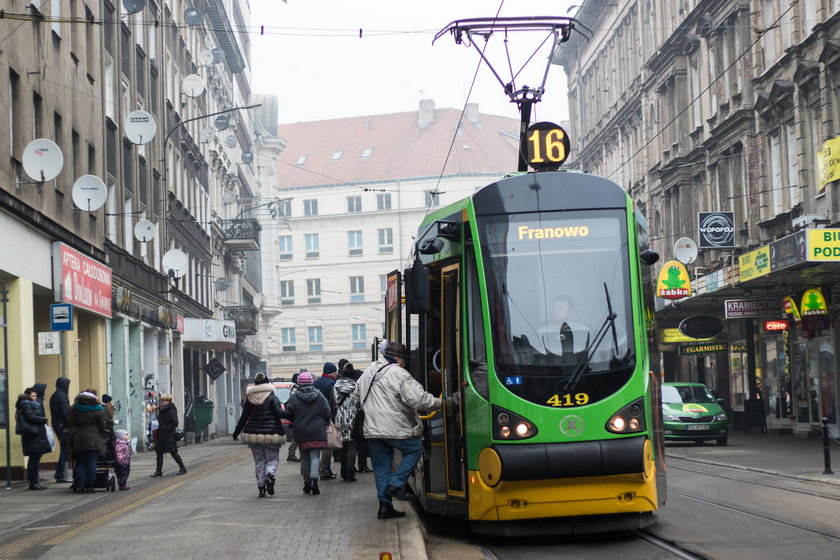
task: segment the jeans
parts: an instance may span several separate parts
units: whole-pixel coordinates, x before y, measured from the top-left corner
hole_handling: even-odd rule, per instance
[[[312,479],[317,480],[319,476],[319,470],[320,458],[322,450],[321,448],[313,448],[311,449],[300,449],[301,457],[301,473],[305,482],[307,482]]]
[[[255,464],[255,472],[258,486],[265,486],[265,479],[267,476],[274,477],[278,468],[279,460],[279,448],[260,445],[252,445],[251,449]]]
[[[385,491],[388,486],[400,487],[405,484],[422,456],[423,452],[422,442],[419,437],[404,439],[393,439],[375,438],[367,440],[376,483],[378,498],[380,502],[391,503],[391,498],[385,495]],[[394,449],[401,451],[403,458],[395,470],[393,470]]]
[[[95,485],[97,462],[99,452],[95,450],[83,450],[76,453],[78,460],[77,470],[78,472],[78,478],[76,482],[77,489],[91,488]]]
[[[340,451],[341,475],[342,479],[354,478],[354,466],[356,461],[357,445],[356,441],[345,441],[343,446]]]

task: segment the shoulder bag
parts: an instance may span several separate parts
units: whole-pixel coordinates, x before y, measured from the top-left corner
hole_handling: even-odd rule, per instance
[[[326,427],[326,431],[327,449],[341,449],[343,446],[343,441],[340,428],[331,419]]]
[[[363,405],[366,401],[376,380],[376,374],[384,370],[392,364],[388,364],[384,366],[374,374],[374,378],[371,383],[364,397],[359,403],[357,412],[355,416],[351,430],[351,439],[354,441],[365,441],[364,432],[365,414],[363,409]]]

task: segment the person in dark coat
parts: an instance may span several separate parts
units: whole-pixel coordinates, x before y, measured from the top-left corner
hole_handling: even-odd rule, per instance
[[[297,444],[294,440],[293,424],[287,424],[286,435],[286,439],[289,444],[287,458],[287,462],[297,462],[301,461],[296,457]],[[293,385],[290,391],[290,396],[296,392],[298,388],[297,380],[300,373],[296,373],[292,375],[291,381]]]
[[[287,403],[283,416],[294,422],[295,439],[298,444],[301,454],[301,471],[304,481],[304,493],[320,494],[318,485],[320,454],[321,450],[326,448],[326,426],[330,419],[330,406],[323,394],[313,386],[313,376],[308,372],[299,373],[298,380],[299,389],[292,395]]]
[[[69,393],[70,379],[63,377],[56,379],[56,390],[51,396],[49,402],[51,421],[60,448],[55,474],[55,482],[60,483],[69,483],[73,480],[66,477],[66,464],[70,457],[70,431],[69,420],[70,406]]]
[[[44,403],[47,388],[47,384],[43,383],[35,383],[32,388],[37,394],[37,401],[41,409],[42,415],[46,416],[46,407]]]
[[[240,418],[233,433],[233,439],[237,440],[240,434],[243,433],[243,440],[250,448],[254,458],[259,497],[274,495],[275,477],[279,462],[279,451],[284,441],[281,421],[282,413],[281,401],[277,398],[273,384],[264,374],[260,373],[255,376],[254,385],[246,389],[246,401]]]
[[[96,475],[97,460],[102,447],[102,438],[105,433],[106,421],[102,406],[94,392],[87,390],[80,393],[75,399],[68,416],[69,424],[73,429],[71,443],[77,464],[76,468],[77,476],[73,490],[78,493],[93,493]]]
[[[21,438],[23,454],[28,457],[27,470],[27,476],[30,490],[42,490],[46,488],[39,483],[39,466],[42,455],[51,451],[51,447],[46,432],[47,419],[37,401],[37,394],[31,387],[18,397],[15,407],[18,414],[16,420],[19,426],[26,426],[25,432],[21,434]]]
[[[173,403],[171,394],[164,394],[160,396],[160,405],[158,409],[158,420],[157,441],[155,446],[157,463],[156,470],[150,477],[159,477],[163,476],[162,470],[164,453],[170,453],[180,468],[176,474],[180,475],[188,473],[178,452],[177,443],[175,436],[175,432],[178,426],[178,420],[177,409]]]
[[[313,382],[313,386],[323,394],[329,403],[332,403],[331,397],[338,375],[338,371],[336,365],[331,362],[326,362],[323,367],[321,376]],[[321,480],[330,480],[336,478],[336,474],[331,470],[331,466],[333,453],[333,449],[325,449],[321,451],[320,462],[320,469],[319,474]]]

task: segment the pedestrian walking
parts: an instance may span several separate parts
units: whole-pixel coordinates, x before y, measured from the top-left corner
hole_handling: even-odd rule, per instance
[[[39,466],[42,455],[51,451],[51,447],[46,432],[47,419],[41,406],[37,401],[39,394],[32,388],[28,388],[18,396],[16,403],[16,431],[21,437],[22,450],[24,455],[28,457],[27,468],[27,479],[29,483],[29,490],[42,490],[47,489],[39,483]]]
[[[297,458],[296,453],[298,446],[294,438],[294,424],[290,422],[285,426],[287,443],[289,444],[286,462],[298,462],[301,461]],[[289,397],[297,391],[298,387],[297,379],[298,381],[299,372],[292,375],[291,381],[293,385],[292,386]]]
[[[61,377],[56,380],[56,388],[49,401],[49,405],[52,424],[59,447],[59,455],[54,476],[56,483],[69,483],[74,481],[67,476],[68,470],[67,463],[71,460],[70,443],[70,428],[68,418],[70,411],[69,388],[71,380],[65,377]]]
[[[130,464],[132,451],[127,430],[115,430],[114,453],[115,460],[114,465],[114,469],[118,484],[119,490],[123,491],[131,489],[126,483],[130,474]]]
[[[319,390],[330,404],[333,389],[337,378],[337,368],[335,364],[331,362],[325,362],[322,369],[322,375],[313,382],[314,387]],[[336,475],[331,469],[333,454],[333,449],[326,448],[321,451],[319,472],[320,480],[328,480],[335,479]]]
[[[401,518],[406,514],[393,508],[392,498],[409,499],[403,488],[422,455],[423,449],[420,437],[423,429],[417,410],[435,410],[443,407],[444,401],[425,391],[404,367],[409,354],[405,346],[399,342],[391,341],[385,347],[382,357],[365,371],[358,381],[356,391],[365,415],[364,435],[367,440],[375,477],[379,504],[378,519]],[[394,450],[401,452],[402,458],[397,468],[393,470]]]
[[[344,482],[356,482],[354,465],[356,460],[357,444],[353,439],[351,435],[354,420],[358,410],[358,397],[355,392],[357,375],[352,363],[347,362],[335,384],[332,394],[332,407],[334,411],[334,420],[341,431],[343,445],[340,451],[341,477]]]
[[[178,420],[177,409],[173,403],[171,394],[162,394],[159,399],[157,440],[155,445],[156,457],[156,470],[150,477],[159,477],[163,476],[162,470],[164,454],[169,452],[179,467],[178,475],[182,475],[188,473],[181,458],[178,453],[177,442],[175,433],[178,426]]]
[[[279,452],[284,440],[284,431],[281,423],[282,411],[281,403],[269,378],[261,373],[255,375],[254,385],[246,389],[246,402],[233,434],[233,439],[237,440],[240,434],[244,434],[243,440],[251,450],[254,459],[259,498],[275,494],[276,473],[279,463]]]
[[[290,397],[283,415],[294,422],[295,438],[301,452],[301,473],[304,480],[303,493],[321,494],[318,485],[320,456],[321,450],[326,449],[326,426],[330,419],[330,407],[328,401],[320,391],[313,386],[313,376],[308,372],[299,373],[298,380],[299,389]]]
[[[76,475],[73,490],[78,493],[93,493],[96,475],[97,460],[102,448],[102,440],[106,430],[106,418],[101,404],[95,393],[90,388],[77,394],[69,414],[69,424],[72,429],[71,445],[73,450],[76,467]]]

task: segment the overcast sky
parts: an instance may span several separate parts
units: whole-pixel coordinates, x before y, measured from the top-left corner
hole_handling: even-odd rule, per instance
[[[454,20],[479,17],[494,17],[502,3],[501,16],[568,16],[567,10],[574,0],[432,0],[416,1],[394,0],[287,0],[251,0],[252,14],[251,24],[257,31],[252,36],[253,92],[279,96],[279,122],[286,123],[416,110],[421,99],[432,98],[438,108],[462,108],[467,101],[478,103],[480,112],[518,118],[519,114],[488,67],[482,64],[471,94],[469,89],[481,57],[475,48],[457,44],[449,33],[431,45],[435,34]],[[544,99],[535,106],[533,121],[542,120],[557,122],[568,118],[564,72],[560,66],[550,66]],[[546,37],[546,33],[510,33],[508,44],[514,73],[518,71]],[[510,71],[505,51],[504,34],[497,31],[490,40],[485,55],[505,82],[510,81]],[[544,46],[518,75],[515,85],[537,87],[542,81],[549,46]],[[258,33],[260,24],[264,27],[262,36]]]

